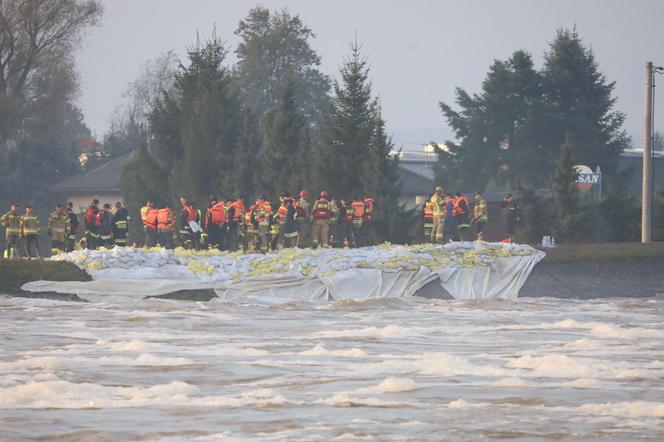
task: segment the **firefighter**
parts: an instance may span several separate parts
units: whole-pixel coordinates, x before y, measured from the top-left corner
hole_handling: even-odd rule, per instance
[[[313,220],[312,231],[312,245],[315,249],[317,246],[328,247],[329,231],[329,222],[331,215],[330,204],[328,200],[328,194],[325,190],[320,193],[320,198],[312,205],[312,216]]]
[[[205,216],[205,211],[198,207],[196,203],[191,203],[191,205],[194,210],[196,214],[196,222],[194,234],[195,242],[195,250],[202,250],[208,248],[208,236],[207,232],[204,228]]]
[[[149,229],[156,232],[158,244],[162,247],[169,249],[173,248],[173,233],[175,226],[173,211],[168,207],[157,209],[150,209],[155,212],[149,212],[147,219],[151,220],[150,213],[155,213],[155,221],[154,228],[150,227]]]
[[[61,204],[57,204],[55,210],[49,215],[47,228],[48,234],[51,239],[51,255],[53,256],[64,252],[66,246],[69,217],[63,208]]]
[[[353,212],[353,225],[352,229],[356,247],[361,247],[365,246],[366,241],[365,240],[364,230],[365,216],[365,204],[363,199],[358,196],[354,200],[351,204]]]
[[[197,224],[197,212],[184,196],[180,198],[181,208],[178,218],[178,225],[180,240],[184,249],[196,249],[198,246],[194,229],[198,231]]]
[[[371,246],[375,245],[376,240],[375,237],[375,233],[373,227],[374,216],[375,210],[374,211],[375,202],[372,197],[366,197],[364,200],[365,207],[364,220],[364,227],[363,227],[365,239],[365,245]]]
[[[289,208],[293,206],[292,201],[289,195],[283,194],[280,198],[280,204],[275,215],[276,221],[277,222],[273,224],[276,225],[277,233],[277,238],[276,246],[285,247],[285,229],[288,218]]]
[[[74,210],[72,202],[68,202],[67,207],[68,223],[67,230],[66,243],[66,247],[65,251],[70,252],[75,249],[76,239],[77,230],[79,226],[79,219]]]
[[[155,247],[159,242],[162,247],[167,247],[160,242],[164,239],[159,235],[158,228],[159,209],[156,209],[152,203],[149,204],[143,224],[145,235],[145,247]],[[171,244],[172,240],[172,233],[169,233],[168,244]]]
[[[0,218],[0,223],[5,229],[5,244],[4,259],[15,259],[19,257],[18,248],[18,241],[20,234],[20,229],[21,225],[20,216],[18,213],[19,204],[14,203],[10,205],[10,210]]]
[[[286,220],[283,226],[283,247],[286,248],[295,247],[297,243],[298,230],[296,221],[297,217],[297,212],[295,206],[295,202],[293,198],[287,198],[285,202],[287,210],[286,213]]]
[[[457,228],[456,219],[454,215],[454,210],[455,200],[453,195],[449,192],[445,195],[444,206],[444,212],[445,216],[444,227],[444,236],[448,238],[448,241],[458,241],[458,233]]]
[[[348,248],[353,246],[354,244],[352,227],[353,225],[353,209],[351,204],[343,197],[340,201],[340,240],[344,248]]]
[[[333,196],[330,201],[330,218],[329,222],[330,226],[330,245],[334,247],[342,246],[343,242],[340,239],[340,219],[341,211],[339,207],[339,203],[336,198],[336,196]]]
[[[311,206],[307,199],[309,193],[306,189],[302,189],[300,193],[300,197],[296,204],[297,218],[298,229],[299,233],[297,241],[297,247],[303,248],[311,246]]]
[[[242,228],[243,228],[243,249],[246,253],[250,253],[255,251],[257,238],[257,227],[255,224],[254,212],[255,210],[255,204],[250,206],[248,210],[245,212],[245,216]]]
[[[431,243],[437,243],[442,242],[443,238],[444,220],[444,201],[443,190],[441,186],[437,186],[434,191],[434,193],[430,199],[433,211],[433,227],[431,233]]]
[[[147,217],[150,210],[154,208],[154,204],[151,200],[147,200],[144,206],[140,210],[140,215],[144,233],[145,235],[145,245],[148,247],[152,247],[156,241],[154,237],[150,237],[153,233],[152,231],[148,231]]]
[[[228,229],[228,250],[235,253],[239,248],[241,228],[244,220],[246,210],[244,204],[244,199],[241,197],[237,197],[228,207],[227,217]]]
[[[268,242],[270,251],[274,251],[278,249],[282,244],[280,241],[280,226],[278,221],[279,217],[277,211],[273,211],[273,212],[270,218],[270,225]]]
[[[116,246],[124,247],[127,245],[128,227],[128,214],[127,209],[123,207],[121,202],[116,202],[112,219],[112,229],[113,241]]]
[[[272,216],[272,208],[270,202],[262,195],[258,197],[253,209],[253,218],[258,225],[256,238],[258,249],[261,253],[266,253],[268,250],[269,242],[270,224]]]
[[[225,201],[215,201],[211,202],[205,217],[205,226],[207,230],[208,242],[211,247],[222,250],[225,242],[225,231],[227,220],[227,207]]]
[[[93,199],[92,203],[86,210],[84,219],[85,225],[85,243],[88,250],[96,250],[100,244],[100,224],[98,224],[99,204],[99,199]]]
[[[98,220],[97,222],[100,227],[100,245],[104,247],[109,249],[113,247],[113,227],[112,222],[113,216],[111,211],[111,207],[109,203],[104,203],[101,211],[98,212],[97,216]]]
[[[469,205],[467,197],[464,196],[457,192],[454,199],[454,205],[453,212],[458,232],[458,236],[460,241],[466,241],[469,239],[467,233],[470,227],[469,220],[469,211],[470,213]]]
[[[474,196],[475,202],[474,211],[473,216],[471,220],[471,224],[474,224],[476,229],[476,241],[484,241],[485,237],[484,230],[485,226],[488,221],[487,205],[480,192],[476,192]]]
[[[425,241],[431,239],[431,233],[433,229],[434,225],[433,216],[433,205],[431,201],[433,194],[425,201],[423,208],[423,217],[424,235]]]
[[[40,226],[38,217],[33,211],[31,206],[26,206],[24,215],[20,216],[20,234],[25,240],[26,251],[29,259],[40,259],[39,248],[39,240]]]
[[[507,237],[501,242],[511,243],[513,240],[517,223],[519,220],[519,206],[518,202],[514,200],[512,194],[508,192],[503,199],[502,206],[505,212],[506,224],[506,229]]]

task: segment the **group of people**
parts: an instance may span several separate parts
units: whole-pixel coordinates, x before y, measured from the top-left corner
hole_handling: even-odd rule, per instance
[[[357,247],[373,245],[375,241],[373,229],[375,202],[371,197],[357,197],[350,199],[331,197],[323,190],[312,203],[307,190],[302,190],[297,198],[283,193],[275,205],[264,196],[259,196],[253,204],[247,205],[242,197],[227,201],[212,198],[205,209],[199,208],[186,198],[180,198],[180,206],[176,213],[169,207],[156,207],[152,201],[147,201],[140,211],[146,246],[171,248],[181,246],[187,249],[203,249],[212,248],[231,251],[262,252],[292,247]],[[445,193],[441,187],[437,187],[424,204],[422,210],[425,239],[433,243],[452,241],[485,240],[485,226],[488,221],[487,204],[480,192],[475,192],[473,206],[465,195]],[[84,213],[84,231],[80,244],[89,249],[128,245],[129,217],[127,209],[118,201],[113,207],[107,202],[100,207],[99,200],[94,199]],[[19,244],[24,241],[27,258],[39,258],[40,220],[29,205],[21,215],[17,204],[12,204],[10,210],[0,218],[0,226],[5,228],[5,258],[19,257]],[[51,255],[74,250],[77,243],[78,218],[70,201],[66,206],[58,204],[48,217],[48,234],[51,240]],[[517,220],[518,205],[508,193],[502,202],[507,214],[507,241],[511,242]],[[474,225],[474,238],[470,231]]]
[[[9,259],[21,258],[20,245],[22,239],[27,259],[37,259],[41,258],[39,251],[40,222],[31,205],[26,206],[23,214],[19,214],[19,205],[13,202],[9,211],[0,218],[0,226],[5,227],[5,243],[4,258]],[[73,205],[70,201],[66,207],[58,203],[55,208],[50,214],[48,220],[47,232],[51,240],[51,255],[74,250],[76,239],[76,231],[79,225],[78,218],[73,209]]]
[[[116,202],[112,208],[110,203],[104,203],[100,209],[100,203],[98,199],[94,199],[90,205],[86,210],[84,216],[84,224],[85,228],[84,241],[87,248],[93,250],[100,247],[111,248],[115,246],[126,246],[129,229],[128,221],[129,221],[128,211],[120,202]]]
[[[314,202],[310,202],[308,190],[302,190],[297,198],[283,193],[275,205],[264,196],[260,196],[249,206],[241,197],[227,201],[212,198],[205,210],[200,208],[186,198],[180,198],[180,208],[176,214],[170,207],[157,208],[152,201],[147,201],[140,213],[147,245],[169,248],[179,245],[187,249],[199,249],[214,248],[232,251],[263,252],[292,247],[355,247],[371,245],[375,242],[372,227],[374,212],[374,201],[372,197],[349,199],[330,197],[327,191],[322,191]]]
[[[470,202],[467,197],[460,194],[445,193],[439,185],[423,206],[424,232],[424,237],[434,244],[449,240],[454,241],[466,241],[472,239],[469,232],[471,225],[475,225],[475,239],[482,242],[485,238],[484,229],[488,219],[487,205],[480,192],[474,194],[475,203],[471,214]]]

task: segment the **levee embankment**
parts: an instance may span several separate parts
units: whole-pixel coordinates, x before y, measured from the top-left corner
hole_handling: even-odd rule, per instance
[[[664,243],[641,244],[633,243],[618,243],[616,244],[589,244],[567,245],[552,249],[544,249],[548,256],[536,266],[520,292],[520,297],[550,297],[583,299],[613,297],[649,297],[664,293]]]

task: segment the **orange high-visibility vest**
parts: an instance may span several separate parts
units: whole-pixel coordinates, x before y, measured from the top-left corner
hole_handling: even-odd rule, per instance
[[[157,228],[161,230],[169,230],[173,227],[174,223],[174,219],[172,209],[168,208],[157,209]]]

